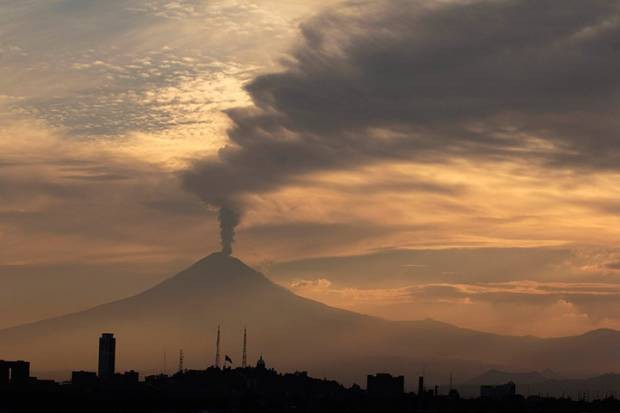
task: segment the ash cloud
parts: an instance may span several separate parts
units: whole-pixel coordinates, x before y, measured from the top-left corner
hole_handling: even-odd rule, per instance
[[[424,1],[397,0],[380,2],[366,1],[352,2],[319,15],[301,25],[302,42],[291,52],[283,71],[257,77],[246,86],[255,106],[227,111],[233,123],[229,144],[213,158],[197,160],[183,176],[185,187],[218,207],[251,193],[264,193],[292,183],[301,176],[321,171],[349,169],[390,160],[442,163],[454,158],[523,161],[545,168],[564,168],[574,170],[617,170],[620,163],[620,76],[620,6],[616,0],[481,0],[443,4]]]
[[[222,206],[218,213],[218,219],[220,226],[220,235],[222,248],[222,252],[227,255],[232,255],[232,244],[234,243],[235,233],[235,229],[240,220],[240,212],[231,206]]]

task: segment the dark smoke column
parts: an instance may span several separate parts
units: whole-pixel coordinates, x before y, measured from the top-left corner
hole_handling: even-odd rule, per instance
[[[240,214],[233,207],[224,206],[219,209],[218,218],[220,225],[220,232],[222,249],[222,253],[228,255],[232,255],[232,245],[234,241],[235,233],[235,227],[239,224],[240,218]]]

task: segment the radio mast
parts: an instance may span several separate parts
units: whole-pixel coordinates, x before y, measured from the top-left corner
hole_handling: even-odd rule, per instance
[[[220,325],[218,325],[217,333],[216,346],[215,366],[216,368],[220,368]]]
[[[242,360],[241,366],[242,368],[246,368],[247,366],[247,328],[244,327],[243,345]]]

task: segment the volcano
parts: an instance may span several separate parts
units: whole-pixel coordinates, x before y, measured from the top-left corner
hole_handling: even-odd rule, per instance
[[[144,373],[173,370],[173,360],[180,348],[184,350],[187,368],[204,368],[214,363],[216,330],[219,324],[222,328],[222,353],[229,354],[234,361],[240,361],[243,329],[248,328],[250,361],[262,354],[271,366],[287,371],[306,370],[315,376],[335,378],[345,383],[362,382],[366,373],[385,371],[407,375],[409,383],[414,383],[413,377],[423,371],[437,380],[443,379],[451,371],[463,377],[479,374],[490,368],[535,369],[548,368],[568,374],[586,374],[620,370],[620,361],[616,351],[620,346],[620,333],[612,330],[598,330],[579,336],[548,339],[497,335],[460,328],[431,320],[395,322],[334,308],[296,295],[271,281],[236,258],[219,252],[202,259],[175,276],[137,295],[80,312],[0,331],[0,359],[25,359],[31,361],[35,372],[95,369],[98,336],[104,331],[116,334],[119,369],[138,369]],[[168,360],[168,366],[164,366],[164,353]]]

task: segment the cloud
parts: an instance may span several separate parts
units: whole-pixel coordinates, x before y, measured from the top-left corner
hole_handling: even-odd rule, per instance
[[[529,334],[545,336],[579,334],[592,329],[605,327],[620,328],[620,279],[616,272],[606,268],[608,264],[618,261],[619,249],[595,247],[557,248],[483,248],[395,251],[385,251],[359,256],[325,257],[306,259],[273,265],[266,270],[270,277],[301,295],[337,307],[397,320],[432,318],[464,327],[508,334]],[[330,285],[317,283],[318,279],[329,279]]]
[[[386,2],[355,1],[320,14],[301,25],[302,41],[291,53],[283,71],[259,76],[246,86],[255,106],[228,110],[234,126],[229,135],[231,143],[216,156],[198,160],[184,175],[185,186],[212,204],[254,193],[268,192],[293,182],[301,176],[324,171],[358,168],[369,164],[398,160],[440,164],[451,158],[530,161],[553,168],[590,169],[618,169],[618,149],[620,70],[620,8],[615,0],[595,0],[586,4],[579,0],[519,0],[434,3],[399,0]]]
[[[307,222],[294,221],[290,222],[270,223],[258,223],[246,226],[240,233],[249,251],[259,247],[265,240],[276,239],[286,240],[287,255],[303,255],[317,249],[324,250],[344,244],[352,246],[390,234],[395,229],[388,226],[375,225],[361,222]],[[273,249],[273,255],[283,246],[275,246],[263,245],[262,248]]]
[[[82,263],[149,260],[154,263],[182,257],[192,257],[203,252],[203,248],[209,248],[209,241],[204,241],[204,227],[215,223],[215,216],[205,211],[194,197],[181,190],[175,176],[163,165],[128,155],[103,141],[65,139],[63,135],[37,126],[37,122],[24,120],[20,122],[5,123],[0,131],[0,237],[7,242],[0,253],[0,264],[17,262],[34,265],[75,262],[75,272]],[[182,234],[175,229],[188,228]],[[196,248],[188,243],[193,238]]]
[[[595,300],[600,298],[609,297],[616,299],[620,298],[620,284],[602,283],[589,283],[539,282],[524,280],[505,283],[455,284],[446,283],[421,284],[396,288],[370,288],[364,289],[348,287],[340,288],[333,286],[333,282],[321,283],[316,280],[298,280],[290,283],[291,287],[295,289],[304,289],[312,286],[314,291],[321,289],[352,298],[368,297],[395,297],[406,298],[411,301],[421,301],[428,302],[438,300],[444,302],[464,299],[497,303],[516,302],[528,303],[533,302],[555,302],[559,300],[568,300],[579,297],[587,297]]]
[[[606,278],[593,271],[584,272],[581,268],[584,264],[591,264],[600,261],[600,257],[590,257],[578,258],[573,250],[566,248],[446,248],[442,249],[422,249],[377,251],[361,255],[308,258],[275,264],[269,270],[270,275],[280,282],[289,282],[296,279],[314,278],[319,275],[328,277],[336,286],[343,287],[355,286],[359,288],[373,289],[378,288],[401,288],[413,285],[432,285],[485,284],[499,282],[507,283],[528,279],[539,282],[574,279],[581,281],[585,279],[602,281]],[[331,237],[336,237],[335,232]]]
[[[512,334],[530,334],[544,336],[579,334],[595,328],[620,327],[620,314],[615,303],[620,299],[620,284],[600,283],[578,283],[519,281],[504,283],[455,284],[444,283],[422,284],[393,288],[370,288],[340,287],[331,282],[324,282],[324,277],[313,280],[298,280],[288,284],[296,293],[336,306],[397,320],[428,317],[472,328]]]
[[[288,42],[291,16],[265,5],[260,6],[236,0],[209,2],[198,0],[161,1],[157,0],[122,0],[111,2],[83,2],[72,0],[60,0],[52,2],[32,2],[16,5],[7,3],[0,6],[3,44],[0,49],[3,62],[0,73],[5,80],[0,100],[11,99],[13,109],[66,129],[69,134],[85,137],[103,137],[119,139],[119,135],[135,132],[158,133],[174,130],[170,138],[195,134],[223,135],[226,122],[220,110],[249,103],[240,86],[263,66],[269,66],[273,47]],[[269,48],[262,42],[263,34],[272,36]]]
[[[298,280],[291,283],[290,286],[293,289],[299,290],[300,289],[316,289],[320,290],[329,288],[332,283],[328,279],[322,278],[312,280]]]

